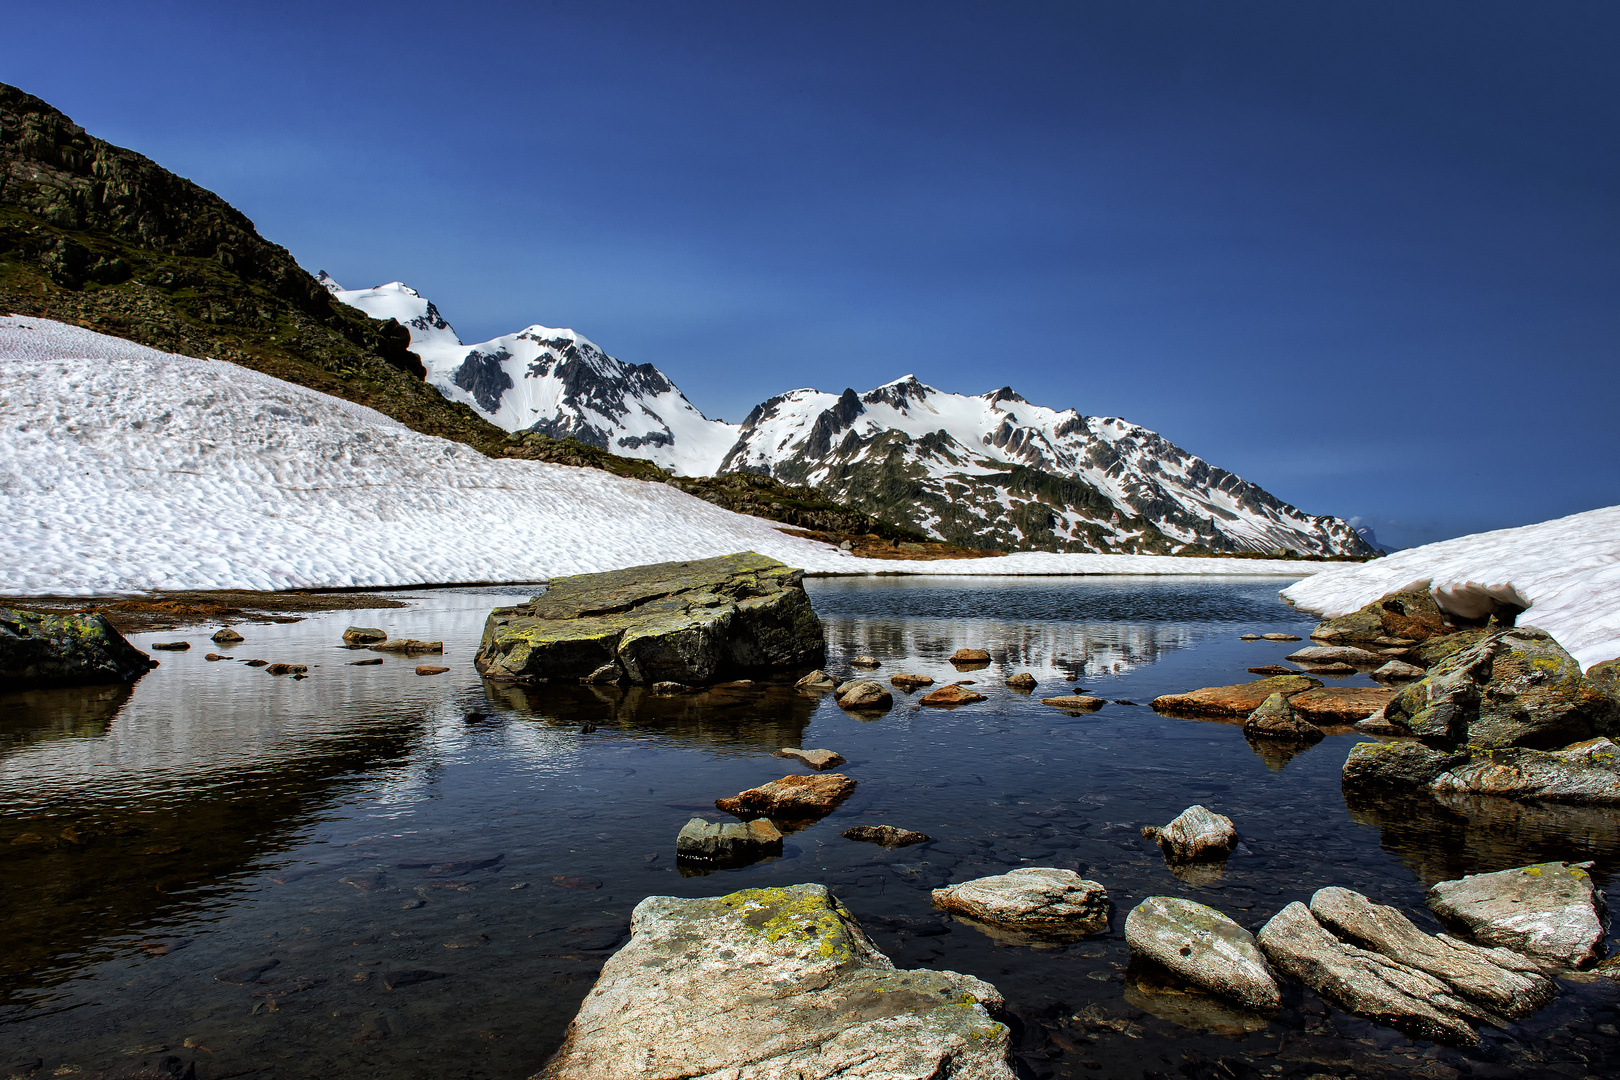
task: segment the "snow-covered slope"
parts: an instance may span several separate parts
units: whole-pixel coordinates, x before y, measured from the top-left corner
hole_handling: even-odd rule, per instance
[[[761,404],[744,422],[739,440],[721,464],[722,471],[753,470],[822,488],[872,513],[900,520],[959,543],[987,540],[1009,546],[1044,544],[1072,550],[1095,550],[1142,542],[1154,530],[1178,543],[1195,543],[1219,550],[1290,550],[1319,554],[1371,552],[1342,519],[1305,514],[1231,473],[1218,469],[1137,424],[1034,405],[1007,388],[974,397],[942,392],[909,375],[860,395],[796,390]],[[916,518],[898,517],[907,501],[922,504]]]
[[[317,279],[338,299],[380,319],[394,318],[411,330],[413,350],[422,358],[429,382],[451,399],[467,404],[507,431],[534,430],[558,437],[570,437],[620,454],[646,459],[682,475],[710,475],[735,440],[738,427],[704,417],[663,373],[650,364],[628,365],[604,353],[592,342],[573,331],[536,325],[478,344],[464,345],[433,303],[399,281],[367,289],[345,290],[323,270]]]
[[[530,580],[751,549],[817,573],[903,572],[906,563],[857,559],[828,545],[784,535],[772,522],[731,513],[663,484],[624,479],[599,470],[486,458],[459,443],[416,433],[375,411],[224,362],[179,357],[49,320],[0,316],[0,568],[0,593],[15,595],[116,593],[152,589],[223,588],[271,589]],[[914,564],[915,571],[933,574],[1309,574],[1320,564],[1034,553],[1003,558]]]
[[[1529,608],[1518,620],[1551,633],[1584,667],[1620,656],[1620,509],[1618,505],[1533,525],[1466,536],[1406,550],[1369,563],[1331,569],[1288,588],[1281,595],[1301,609],[1327,617],[1351,612],[1393,591],[1428,584],[1442,609],[1470,618],[1489,614],[1498,600]]]

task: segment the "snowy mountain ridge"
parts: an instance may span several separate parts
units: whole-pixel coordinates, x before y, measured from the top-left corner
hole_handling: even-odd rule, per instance
[[[401,282],[347,291],[323,271],[318,279],[336,298],[380,319],[394,318],[408,328],[433,386],[509,431],[528,430],[575,439],[694,477],[746,470],[821,489],[865,512],[963,546],[978,548],[1169,553],[1189,544],[1217,551],[1293,551],[1314,554],[1369,554],[1373,550],[1343,519],[1305,514],[1241,478],[1206,462],[1137,424],[1034,405],[1008,387],[974,396],[943,392],[908,375],[858,395],[852,388],[837,395],[803,387],[757,405],[740,426],[707,419],[657,367],[620,362],[576,332],[537,325],[476,345],[464,345],[434,304]]]
[[[481,343],[466,345],[430,300],[398,281],[367,289],[347,290],[322,270],[316,279],[337,299],[379,319],[395,318],[411,332],[413,350],[422,358],[429,382],[449,399],[467,404],[507,431],[531,430],[604,448],[622,455],[643,458],[681,475],[708,475],[736,438],[737,426],[705,418],[664,374],[651,364],[631,365],[619,361],[573,330],[534,325]]]

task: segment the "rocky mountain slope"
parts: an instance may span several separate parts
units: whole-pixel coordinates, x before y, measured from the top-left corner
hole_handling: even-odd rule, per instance
[[[451,400],[465,404],[507,431],[534,431],[649,460],[679,475],[707,475],[736,439],[737,426],[708,419],[689,402],[669,378],[651,364],[631,365],[617,360],[575,331],[535,325],[479,344],[463,344],[436,306],[399,281],[366,289],[346,290],[323,271],[317,279],[339,300],[379,319],[395,319],[410,329],[412,350],[423,359],[427,380]]]
[[[508,430],[564,436],[623,455],[647,459],[686,477],[752,475],[811,489],[877,518],[966,549],[1141,552],[1289,552],[1320,556],[1373,554],[1373,549],[1348,523],[1334,517],[1309,515],[1135,424],[1033,405],[1008,388],[975,397],[944,393],[909,376],[859,395],[847,388],[840,396],[803,388],[758,405],[741,426],[708,420],[657,367],[616,361],[575,331],[536,326],[477,345],[464,345],[433,303],[402,283],[346,291],[323,272],[321,280],[337,299],[407,326],[433,386]]]

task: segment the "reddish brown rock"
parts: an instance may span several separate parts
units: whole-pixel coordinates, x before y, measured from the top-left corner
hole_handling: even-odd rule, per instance
[[[434,675],[448,672],[450,668],[445,666],[425,665],[418,665],[415,670],[417,675],[422,676]]]
[[[791,775],[742,792],[735,796],[716,800],[715,805],[722,810],[740,817],[751,818],[762,816],[787,819],[820,817],[830,812],[853,791],[856,781],[842,774],[832,773],[807,776]]]
[[[1323,685],[1320,680],[1301,675],[1283,675],[1243,684],[1199,689],[1187,693],[1162,696],[1149,703],[1155,711],[1176,715],[1205,718],[1246,718],[1258,708],[1273,694],[1279,693],[1288,698]]]
[[[953,707],[986,700],[985,696],[967,688],[960,684],[953,683],[942,687],[920,698],[920,705],[931,707]]]
[[[1107,703],[1104,699],[1080,695],[1066,695],[1042,699],[1042,703],[1051,706],[1069,711],[1090,712],[1095,711]]]
[[[1352,724],[1382,710],[1396,695],[1397,691],[1387,688],[1334,686],[1317,688],[1290,697],[1287,701],[1297,715],[1314,724]]]

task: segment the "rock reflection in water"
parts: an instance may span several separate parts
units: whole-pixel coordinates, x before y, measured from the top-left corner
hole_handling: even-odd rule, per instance
[[[0,694],[0,757],[34,743],[49,739],[98,736],[106,734],[118,712],[129,699],[134,689],[133,684],[115,684],[106,686],[46,688]]]
[[[1380,828],[1381,844],[1427,884],[1471,874],[1555,860],[1594,861],[1594,875],[1604,879],[1620,868],[1620,808],[1520,802],[1487,796],[1451,795],[1442,799],[1389,797],[1379,798],[1347,791],[1344,798],[1353,820]]]
[[[1157,964],[1133,955],[1125,972],[1124,1000],[1131,1006],[1182,1027],[1224,1036],[1234,1036],[1265,1029],[1271,1021],[1268,1017],[1246,1010],[1234,1002],[1192,986]]]

